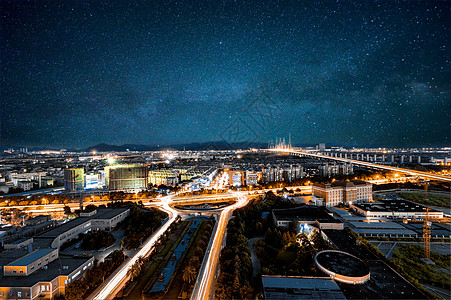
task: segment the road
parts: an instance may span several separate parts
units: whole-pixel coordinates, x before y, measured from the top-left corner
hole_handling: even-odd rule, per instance
[[[223,209],[219,217],[219,219],[215,228],[213,240],[209,245],[206,253],[196,281],[191,299],[201,300],[214,298],[211,294],[213,286],[221,249],[227,225],[233,210],[244,206],[250,201],[243,193],[235,192],[234,194],[237,199],[236,203]]]
[[[4,197],[21,196],[29,196],[43,194],[47,194],[51,193],[62,192],[64,191],[64,187],[55,187],[53,188],[43,189],[30,191],[18,193],[3,195],[4,196],[0,196],[0,198]]]
[[[451,177],[440,175],[433,174],[425,172],[402,168],[394,167],[373,163],[343,158],[329,156],[292,149],[269,149],[265,151],[281,152],[301,155],[332,160],[336,161],[352,163],[352,164],[361,166],[369,168],[373,168],[387,170],[420,177],[430,179],[451,182]]]
[[[118,291],[121,289],[128,279],[127,273],[131,266],[137,261],[139,257],[146,256],[151,252],[155,244],[158,240],[175,220],[180,213],[169,206],[172,200],[173,195],[169,195],[161,198],[159,208],[169,214],[169,220],[163,225],[145,242],[137,253],[127,261],[106,280],[88,299],[91,300],[102,300],[113,299]]]
[[[251,259],[253,268],[253,278],[256,278],[258,274],[258,273],[261,269],[260,261],[258,257],[257,256],[255,249],[254,244],[257,240],[264,240],[264,237],[256,237],[248,240],[248,244],[250,251],[251,255]]]

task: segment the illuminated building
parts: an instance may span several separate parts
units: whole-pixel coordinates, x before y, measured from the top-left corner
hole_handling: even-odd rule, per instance
[[[82,191],[84,188],[84,169],[82,168],[70,168],[64,170],[64,184],[65,190],[69,192],[73,192]]]
[[[262,170],[263,178],[263,182],[267,182],[282,181],[283,179],[283,169],[279,167],[274,167],[268,166],[270,167],[265,168]]]
[[[342,181],[336,181],[330,184],[313,183],[313,195],[312,202],[319,206],[336,206],[340,204],[347,204],[368,202],[372,200],[372,184],[367,182],[361,181],[344,182]]]
[[[286,181],[291,182],[295,180],[300,179],[304,177],[303,171],[303,167],[300,165],[291,165],[287,167],[284,167],[283,170],[283,179]]]
[[[105,181],[107,185],[108,189],[112,190],[133,191],[138,191],[142,190],[147,189],[148,183],[148,170],[147,166],[135,165],[119,165],[113,166],[105,167],[105,175],[106,173]]]
[[[178,181],[177,172],[172,170],[166,169],[161,169],[157,170],[150,170],[148,176],[148,182],[153,185],[159,186],[160,185],[174,186],[174,185],[178,184]]]
[[[327,163],[318,166],[319,174],[322,177],[331,177],[335,175],[348,175],[353,174],[353,168],[352,164],[345,164],[347,163],[341,164],[327,164]]]
[[[235,186],[236,187],[243,186],[244,184],[244,173],[245,172],[241,171],[230,170],[229,172],[228,170],[229,180],[229,185]]]
[[[291,165],[283,167],[277,166],[270,166],[263,168],[262,173],[263,182],[269,182],[284,181],[291,182],[295,180],[300,179],[304,177],[303,167],[300,165]]]
[[[88,189],[97,189],[103,186],[101,182],[101,174],[86,174],[85,177],[85,188]]]
[[[256,172],[250,171],[246,171],[246,185],[256,185],[258,182],[259,178],[259,174]]]

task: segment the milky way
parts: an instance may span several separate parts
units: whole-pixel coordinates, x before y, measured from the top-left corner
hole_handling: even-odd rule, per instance
[[[230,142],[247,141],[265,143],[278,136],[291,137],[294,144],[312,144],[320,142],[350,146],[372,146],[405,147],[449,145],[451,137],[450,116],[450,3],[445,1],[258,1],[1,1],[1,145],[72,147],[86,147],[98,143],[173,144],[224,140]]]

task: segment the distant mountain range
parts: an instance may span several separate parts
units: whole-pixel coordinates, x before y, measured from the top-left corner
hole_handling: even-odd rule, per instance
[[[153,151],[170,149],[175,150],[191,150],[195,151],[208,150],[229,150],[238,149],[261,148],[266,148],[268,144],[258,143],[241,142],[237,143],[228,143],[225,141],[216,141],[218,142],[194,143],[187,144],[169,145],[148,145],[126,144],[119,146],[102,143],[94,146],[89,147],[84,151],[90,152],[94,151],[101,152],[107,152],[112,151],[121,152],[129,150],[130,151]]]

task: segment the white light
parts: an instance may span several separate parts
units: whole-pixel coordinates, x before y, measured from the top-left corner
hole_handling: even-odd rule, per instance
[[[111,165],[115,163],[117,161],[113,158],[111,157],[107,159],[108,163]]]

